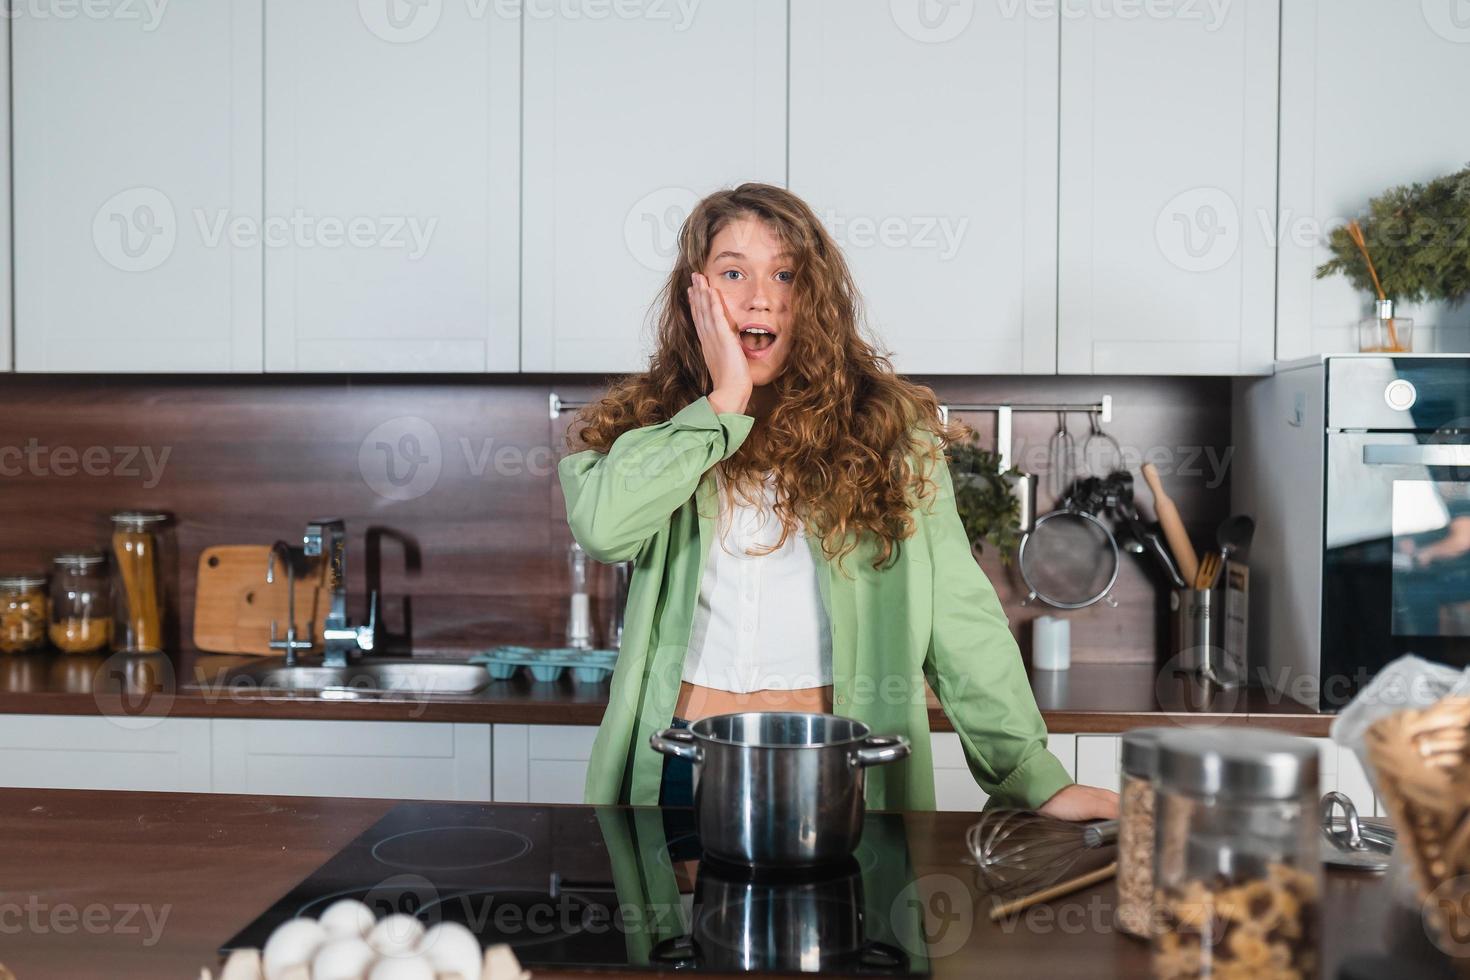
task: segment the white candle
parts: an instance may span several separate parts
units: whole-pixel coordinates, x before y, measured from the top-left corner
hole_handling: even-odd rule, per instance
[[[1034,668],[1040,670],[1067,670],[1070,665],[1070,620],[1049,616],[1041,616],[1033,621],[1033,650],[1032,663]]]

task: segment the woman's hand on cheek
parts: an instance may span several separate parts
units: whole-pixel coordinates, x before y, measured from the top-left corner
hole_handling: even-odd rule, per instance
[[[1039,808],[1039,812],[1045,815],[1069,821],[1079,821],[1095,819],[1116,819],[1119,812],[1119,795],[1114,791],[1074,783],[1058,791]]]

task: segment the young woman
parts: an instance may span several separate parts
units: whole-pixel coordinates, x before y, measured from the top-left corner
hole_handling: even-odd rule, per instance
[[[705,197],[681,227],[674,269],[660,296],[657,347],[647,371],[624,379],[580,416],[559,471],[573,537],[597,561],[635,560],[610,702],[594,744],[585,793],[587,803],[687,805],[692,799],[689,767],[649,748],[650,733],[720,712],[773,710],[832,712],[862,721],[878,734],[905,734],[914,749],[907,760],[867,771],[867,804],[873,808],[932,809],[935,805],[926,680],[954,725],[973,776],[998,804],[1031,807],[1071,820],[1116,815],[1116,794],[1074,784],[1047,746],[1046,731],[996,593],[975,561],[957,512],[943,445],[965,434],[962,425],[942,425],[933,391],[903,380],[858,332],[859,296],[841,252],[806,203],[779,187],[750,183]]]

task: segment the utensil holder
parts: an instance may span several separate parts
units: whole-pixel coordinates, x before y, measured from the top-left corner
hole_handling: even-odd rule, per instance
[[[1170,600],[1172,653],[1181,669],[1203,678],[1221,687],[1232,688],[1245,684],[1248,678],[1246,637],[1248,600],[1248,576],[1243,565],[1227,561],[1220,583],[1214,589],[1173,589]]]

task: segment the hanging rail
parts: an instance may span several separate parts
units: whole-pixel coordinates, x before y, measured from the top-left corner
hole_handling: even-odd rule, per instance
[[[939,407],[941,419],[947,424],[950,412],[995,412],[997,417],[996,450],[1001,471],[1010,469],[1013,446],[1012,429],[1013,413],[1020,412],[1080,413],[1099,416],[1099,425],[1112,422],[1112,395],[1103,395],[1097,403],[941,403]],[[549,396],[549,417],[554,420],[564,412],[584,407],[591,402],[565,400],[553,391]]]

